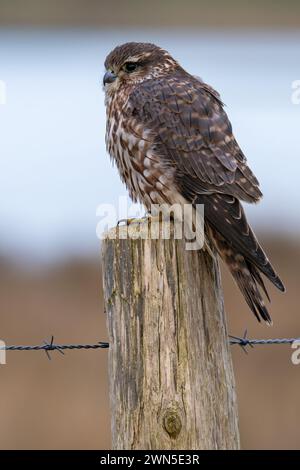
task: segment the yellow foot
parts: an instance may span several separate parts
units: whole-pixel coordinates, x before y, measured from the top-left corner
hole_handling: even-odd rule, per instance
[[[150,220],[151,217],[146,215],[147,216],[145,216],[141,218],[135,218],[121,219],[117,222],[117,226],[122,226],[120,225],[128,226],[134,224],[140,224],[146,221],[146,220]]]

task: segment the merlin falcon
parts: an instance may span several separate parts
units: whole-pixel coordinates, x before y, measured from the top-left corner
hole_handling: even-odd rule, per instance
[[[285,290],[284,285],[274,270],[247,221],[241,202],[256,203],[262,196],[258,181],[247,164],[246,158],[233,135],[232,128],[219,95],[213,88],[183,69],[180,65],[168,52],[153,44],[130,42],[117,47],[107,56],[105,63],[106,72],[103,79],[107,117],[106,144],[110,156],[116,163],[122,180],[126,185],[132,199],[142,203],[149,211],[152,204],[191,204],[195,207],[199,204],[204,204],[205,224],[205,236],[226,264],[250,308],[257,319],[272,323],[263,299],[261,290],[269,297],[262,278],[262,273],[281,291]]]

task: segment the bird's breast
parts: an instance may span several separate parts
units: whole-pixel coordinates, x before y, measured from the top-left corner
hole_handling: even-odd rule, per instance
[[[171,194],[174,190],[174,169],[166,164],[155,150],[155,146],[154,142],[155,138],[147,128],[126,110],[126,105],[121,106],[116,100],[112,100],[107,107],[106,145],[108,152],[118,168],[122,180],[126,185],[133,200],[142,202],[149,211],[152,204],[171,203],[172,196]]]

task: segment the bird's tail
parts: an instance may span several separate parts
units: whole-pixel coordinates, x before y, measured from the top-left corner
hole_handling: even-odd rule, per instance
[[[212,228],[210,231],[211,238],[219,254],[229,269],[232,275],[244,297],[251,310],[259,321],[263,320],[270,324],[272,322],[258,286],[260,286],[265,293],[269,301],[270,300],[265,286],[258,269],[239,252],[236,252],[231,244],[227,242],[221,234]]]
[[[209,195],[201,198],[204,205],[204,213],[208,228],[210,238],[222,259],[224,260],[251,310],[259,321],[264,320],[270,324],[271,318],[265,305],[261,292],[262,290],[270,300],[261,275],[262,272],[279,290],[284,291],[285,289],[281,280],[274,270],[266,255],[257,240],[247,221],[242,207],[239,201],[233,197],[224,195]]]

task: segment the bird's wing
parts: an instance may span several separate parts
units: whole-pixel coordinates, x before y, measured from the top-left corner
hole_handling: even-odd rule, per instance
[[[169,165],[176,168],[175,176],[178,188],[186,199],[194,204],[205,204],[205,219],[208,223],[212,242],[228,266],[251,309],[258,319],[262,318],[268,322],[271,320],[259,291],[258,286],[266,292],[260,272],[264,273],[280,290],[284,290],[284,286],[277,275],[247,222],[245,215],[239,200],[254,202],[258,201],[262,195],[259,189],[259,183],[247,165],[246,160],[233,135],[231,126],[218,95],[213,89],[194,77],[184,74],[183,76],[164,79],[149,80],[140,84],[131,95],[129,103],[130,112],[153,135],[155,152]]]
[[[259,188],[259,183],[247,165],[246,159],[235,139],[232,132],[232,128],[218,94],[209,86],[192,76],[186,74],[181,77],[171,77],[145,81],[137,86],[129,100],[131,112],[155,135],[155,144],[158,154],[167,162],[176,167],[180,176],[180,184],[184,185],[187,180],[191,200],[194,195],[201,194],[220,193],[229,194],[248,202],[255,202],[259,200],[262,194]]]

